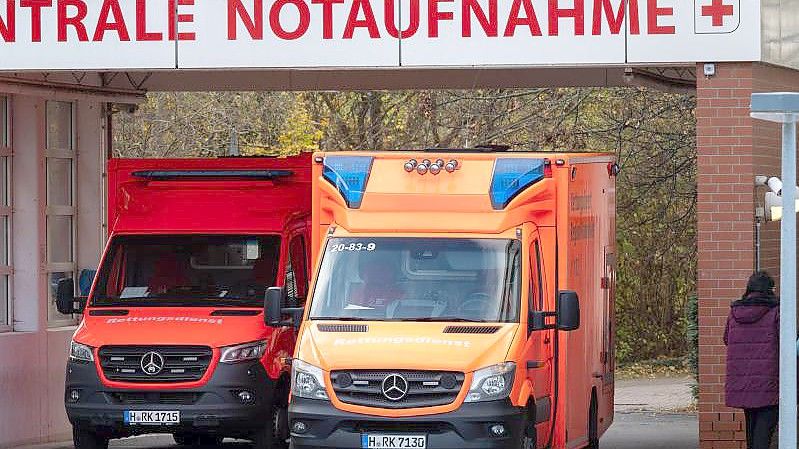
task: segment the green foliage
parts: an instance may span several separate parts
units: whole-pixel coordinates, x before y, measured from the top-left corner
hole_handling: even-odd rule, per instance
[[[672,377],[681,377],[691,373],[690,368],[685,357],[669,358],[671,357],[663,357],[652,360],[646,360],[633,362],[621,363],[616,367],[616,377],[619,379],[634,379]]]
[[[688,348],[686,359],[687,364],[698,385],[699,377],[699,303],[697,295],[691,295],[688,299],[685,310],[686,320],[686,337]],[[698,399],[698,388],[694,387],[694,396]]]
[[[635,88],[593,89],[540,89],[449,91],[266,93],[151,93],[136,115],[118,114],[114,130],[116,154],[137,157],[161,157],[212,156],[224,154],[234,134],[244,154],[287,154],[315,150],[412,150],[430,147],[468,147],[483,144],[507,144],[518,149],[552,151],[614,151],[622,168],[617,187],[618,283],[616,293],[618,359],[623,362],[681,356],[689,349],[684,337],[690,320],[685,317],[686,300],[695,289],[696,257],[696,179],[695,97]]]

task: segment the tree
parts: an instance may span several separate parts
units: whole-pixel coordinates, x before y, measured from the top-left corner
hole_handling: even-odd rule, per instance
[[[616,153],[622,169],[617,186],[617,228],[619,255],[617,302],[619,356],[622,361],[685,353],[685,301],[695,289],[696,265],[696,179],[695,97],[633,88],[597,89],[544,89],[538,88],[459,91],[386,91],[295,93],[151,93],[136,115],[119,115],[115,124],[115,154],[140,157],[224,155],[234,131],[243,154],[286,154],[316,150],[415,150],[430,147],[470,147],[483,144],[506,144],[521,150],[560,151],[608,151]]]

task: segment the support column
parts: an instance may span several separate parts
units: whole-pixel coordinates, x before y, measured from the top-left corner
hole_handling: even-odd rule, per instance
[[[754,229],[755,206],[762,204],[764,191],[754,189],[754,175],[781,176],[780,129],[778,125],[752,120],[748,114],[752,92],[783,91],[799,91],[799,72],[758,63],[717,64],[716,76],[708,78],[702,76],[702,65],[698,65],[697,100],[698,208],[698,283],[700,334],[700,386],[699,409],[701,449],[745,449],[743,416],[740,411],[724,407],[724,388],[726,369],[726,348],[723,343],[723,335],[731,301],[738,299],[744,291],[747,279],[755,268]],[[761,265],[779,281],[780,227],[779,223],[763,223]]]

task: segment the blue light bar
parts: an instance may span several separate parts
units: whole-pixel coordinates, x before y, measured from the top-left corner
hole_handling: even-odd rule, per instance
[[[323,174],[324,178],[337,188],[345,200],[349,208],[358,209],[361,205],[373,162],[373,157],[369,156],[326,156],[324,160],[324,165]]]
[[[496,160],[494,168],[494,172],[490,190],[490,196],[493,208],[496,210],[501,210],[508,206],[510,201],[527,188],[545,178],[545,159],[515,158],[501,158]]]

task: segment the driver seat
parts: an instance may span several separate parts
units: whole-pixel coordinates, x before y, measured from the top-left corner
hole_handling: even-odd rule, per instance
[[[404,289],[397,283],[397,278],[396,269],[393,264],[385,260],[376,260],[366,257],[361,257],[359,261],[359,273],[362,283],[354,285],[351,291],[349,303],[356,305],[367,307],[385,307],[403,297],[405,293]]]
[[[174,253],[165,252],[157,257],[157,261],[153,264],[153,273],[149,281],[148,286],[150,295],[164,293],[176,287],[186,285],[189,280],[185,265],[178,258]]]

